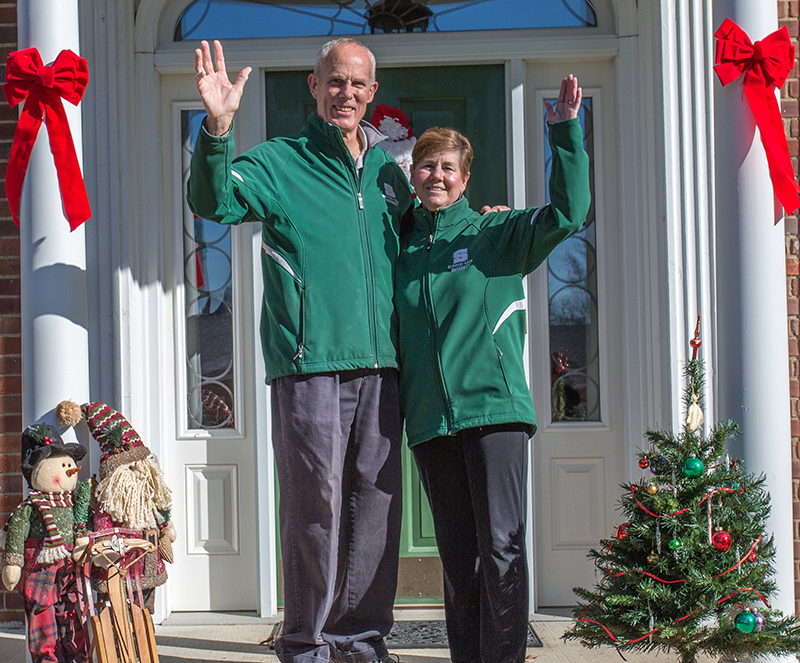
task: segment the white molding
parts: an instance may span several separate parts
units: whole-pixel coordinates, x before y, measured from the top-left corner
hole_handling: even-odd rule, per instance
[[[617,72],[617,138],[620,220],[622,227],[619,251],[623,307],[616,325],[622,337],[623,354],[621,358],[623,392],[620,396],[625,404],[623,432],[628,445],[623,460],[629,481],[641,472],[636,463],[636,449],[642,446],[644,431],[660,424],[665,410],[669,411],[669,376],[662,370],[668,361],[665,342],[669,335],[669,311],[668,302],[664,196],[665,169],[663,128],[659,120],[663,114],[664,79],[661,67],[663,29],[658,8],[641,2],[637,14],[639,33],[620,38],[620,56]]]
[[[506,131],[508,188],[508,196],[509,206],[513,209],[527,208],[527,173],[526,164],[528,144],[526,128],[526,68],[524,60],[516,59],[507,62],[505,66]],[[535,560],[536,542],[534,515],[535,504],[533,450],[529,447],[528,460],[527,514],[526,521],[526,544],[528,565],[529,613],[534,614],[536,607]],[[529,347],[526,323],[526,334],[524,343],[523,362],[526,379],[530,385]],[[527,304],[525,312],[526,320],[529,320],[528,279],[523,279],[523,291]]]
[[[689,7],[683,2],[669,8],[669,20],[663,21],[663,33],[667,41],[665,51],[673,56],[664,58],[665,98],[665,148],[667,198],[666,205],[668,241],[669,331],[670,417],[664,424],[680,430],[682,413],[680,405],[683,391],[683,366],[690,355],[688,342],[694,331],[698,314],[700,314],[703,346],[702,353],[707,357],[713,357],[714,349],[713,325],[714,313],[712,293],[714,288],[712,216],[714,199],[711,133],[711,115],[708,111],[710,80],[711,73],[707,65],[711,58],[707,39],[709,3],[703,0]],[[706,415],[711,421],[714,416],[713,380],[709,380]],[[710,373],[713,377],[713,364],[709,362]]]
[[[566,39],[567,35],[547,37],[537,32],[526,36],[502,34],[501,40],[496,33],[436,33],[437,39],[431,39],[431,35],[403,35],[406,41],[394,39],[395,35],[382,36],[387,40],[374,43],[367,39],[362,40],[372,48],[381,67],[400,66],[406,67],[453,64],[479,64],[502,63],[508,60],[544,61],[580,59],[590,52],[595,59],[611,59],[618,55],[617,38],[613,36],[582,36],[578,39]],[[267,67],[273,71],[297,69],[312,69],[318,49],[325,38],[299,38],[281,43],[277,39],[270,42],[259,40],[231,40],[224,43],[226,64],[229,70],[237,70],[246,66]],[[195,43],[177,42],[158,50],[155,60],[159,73],[192,73]]]
[[[270,389],[265,383],[266,375],[260,333],[260,315],[263,298],[263,277],[261,267],[260,251],[262,236],[260,224],[248,224],[250,246],[251,298],[254,324],[251,330],[250,343],[250,355],[255,358],[252,373],[253,395],[255,406],[255,464],[257,548],[256,553],[258,576],[258,613],[261,618],[278,616],[278,555],[277,482],[274,469],[275,465],[271,431],[271,412]],[[244,101],[242,111],[249,117],[266,118],[267,108],[264,71],[259,71],[259,75],[250,79],[249,84],[255,88]],[[266,122],[250,122],[246,123],[246,129],[240,137],[243,147],[248,148],[267,140]]]

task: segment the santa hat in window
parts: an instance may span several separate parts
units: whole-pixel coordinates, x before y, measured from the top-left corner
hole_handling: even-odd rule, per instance
[[[416,141],[413,130],[410,124],[410,117],[398,108],[383,104],[378,104],[371,118],[371,123],[388,137],[380,143],[381,147],[395,158],[395,159],[409,178],[412,160],[411,155]]]

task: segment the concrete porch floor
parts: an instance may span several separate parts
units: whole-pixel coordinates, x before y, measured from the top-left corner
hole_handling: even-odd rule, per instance
[[[277,663],[278,659],[267,647],[258,643],[269,637],[276,619],[260,619],[252,615],[237,613],[175,613],[161,625],[155,627],[160,663]],[[534,627],[544,646],[528,650],[529,658],[536,663],[575,663],[585,661],[596,663],[618,663],[622,660],[614,649],[608,648],[589,650],[574,642],[564,642],[559,636],[573,624],[570,618],[540,614],[533,617]],[[25,663],[26,649],[24,630],[20,624],[15,627],[0,624],[0,663]],[[391,653],[398,655],[402,663],[441,663],[449,661],[448,649],[390,649]],[[441,611],[400,609],[395,613],[398,620],[444,619]],[[654,654],[626,654],[628,663],[677,662],[676,655]],[[700,656],[696,663],[712,663],[715,659]]]

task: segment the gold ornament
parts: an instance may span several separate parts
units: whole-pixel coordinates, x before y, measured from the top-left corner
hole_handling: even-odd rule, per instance
[[[653,551],[650,551],[652,552],[648,555],[647,560],[648,564],[653,564],[657,563],[659,559],[659,555],[657,554]]]
[[[655,495],[658,491],[658,488],[656,484],[652,483],[649,483],[646,488],[646,492],[651,495]]]
[[[686,426],[689,432],[693,432],[698,428],[704,424],[704,417],[703,412],[698,403],[698,397],[694,392],[691,397],[692,403],[688,410],[686,420]]]

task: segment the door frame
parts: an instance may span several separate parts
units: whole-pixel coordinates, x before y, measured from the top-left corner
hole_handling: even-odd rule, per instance
[[[638,7],[634,0],[607,0],[613,24],[579,32],[564,29],[493,33],[418,35],[362,35],[383,66],[408,66],[453,63],[506,63],[509,199],[516,206],[525,203],[524,63],[543,60],[568,62],[586,55],[615,59],[618,82],[618,106],[631,112],[616,122],[620,155],[619,190],[621,219],[626,235],[621,267],[631,301],[620,324],[626,346],[633,356],[623,365],[627,429],[636,432],[627,438],[631,459],[641,432],[671,409],[670,391],[678,391],[658,369],[666,364],[668,338],[658,338],[655,333],[667,318],[670,284],[666,283],[661,231],[642,226],[642,219],[658,218],[663,212],[664,156],[656,122],[661,100],[657,93],[641,109],[642,93],[660,89],[660,10]],[[121,30],[122,45],[108,45],[109,52],[126,51],[133,63],[133,73],[119,85],[126,89],[120,101],[133,111],[128,118],[123,112],[107,129],[115,144],[126,143],[130,156],[126,184],[130,191],[153,191],[158,195],[138,197],[126,192],[132,202],[122,263],[130,263],[132,274],[120,284],[121,298],[132,305],[132,315],[146,322],[145,341],[121,328],[118,340],[121,356],[148,356],[145,366],[131,366],[121,378],[122,400],[131,402],[131,411],[141,413],[153,438],[166,439],[160,398],[175,387],[166,380],[158,359],[171,339],[162,334],[169,315],[159,291],[167,258],[152,250],[152,239],[162,231],[165,198],[161,185],[163,170],[151,166],[160,162],[159,105],[151,102],[161,97],[162,74],[193,75],[192,45],[171,42],[171,29],[187,0],[127,0],[123,10],[114,8],[112,0],[101,0],[105,9],[123,17],[133,31]],[[257,514],[259,549],[259,613],[264,617],[277,612],[274,542],[274,480],[272,472],[267,387],[254,384],[256,408],[257,460]],[[244,40],[226,43],[226,61],[231,72],[250,64],[256,69],[311,69],[321,37],[286,40]],[[240,115],[244,129],[239,145],[254,145],[263,140],[263,123],[246,121],[246,117],[264,116],[263,76],[252,76]],[[94,43],[105,43],[103,21],[95,21]],[[253,269],[254,301],[258,299],[261,279],[255,264]],[[256,230],[252,234],[253,255],[257,255],[259,243]],[[162,619],[169,611],[168,605],[158,613]],[[532,608],[537,593],[532,586]],[[105,209],[113,214],[114,202]]]

